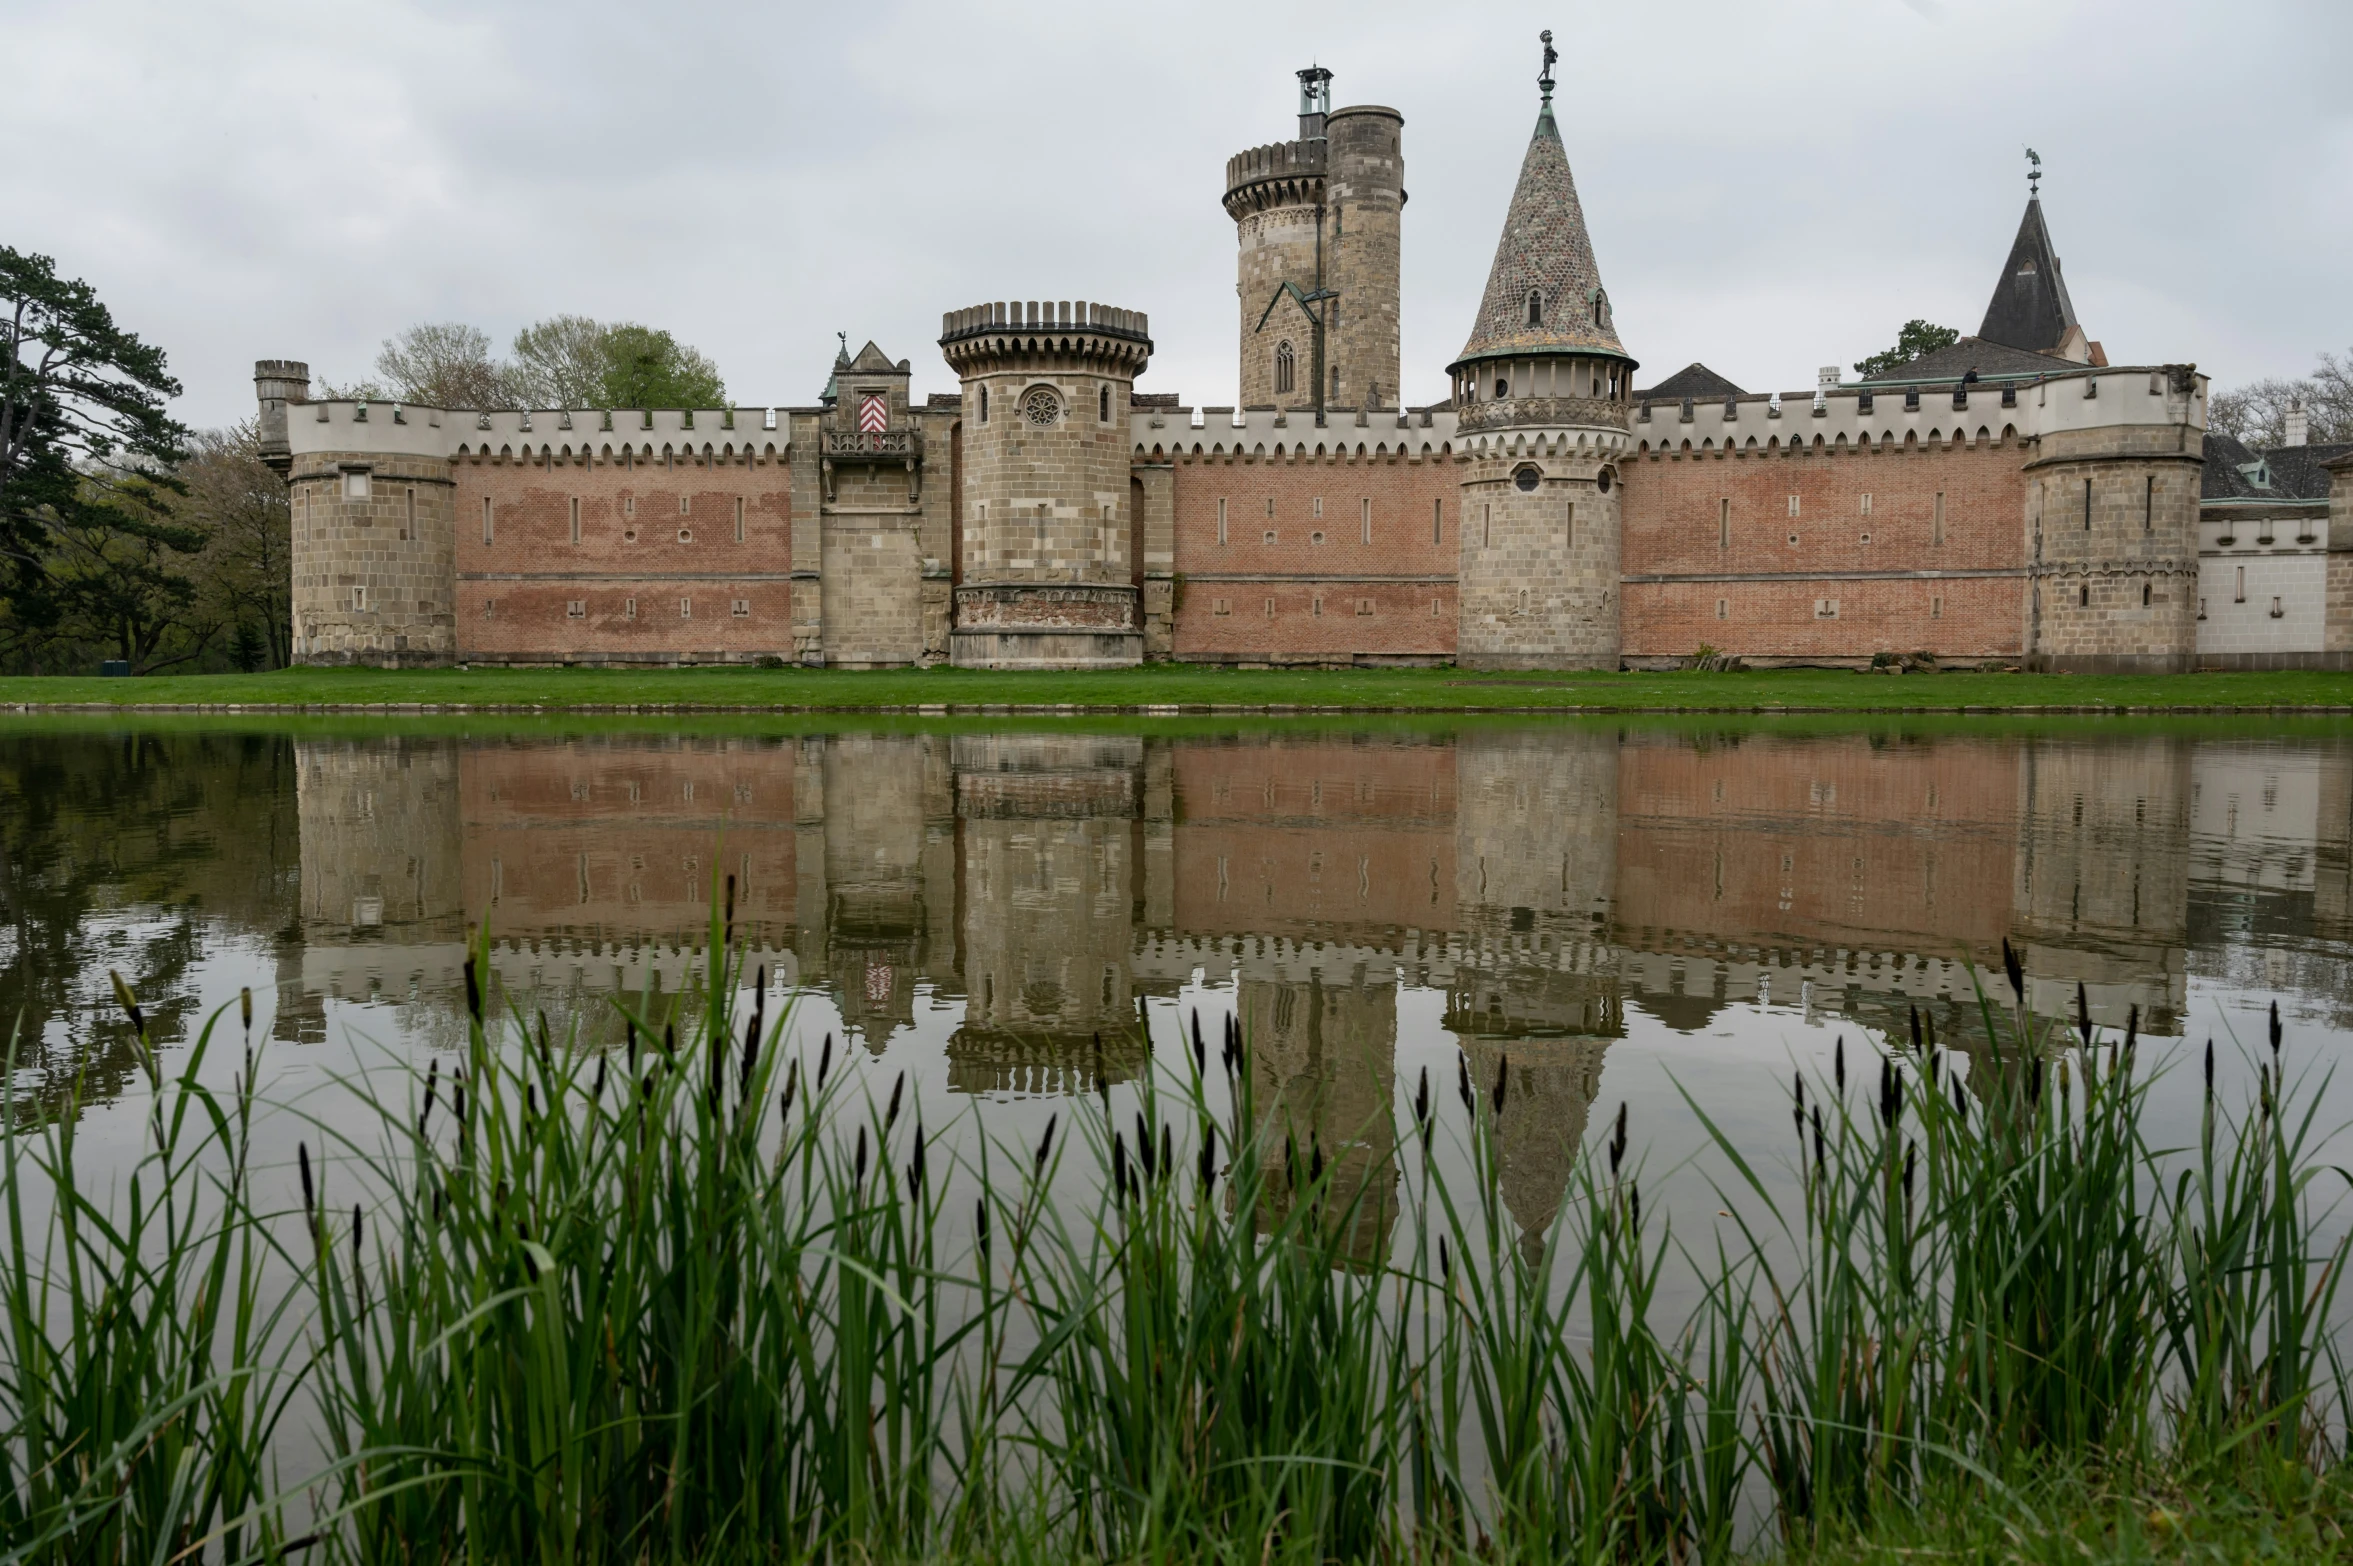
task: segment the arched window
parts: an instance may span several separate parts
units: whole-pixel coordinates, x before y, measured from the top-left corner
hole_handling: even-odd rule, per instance
[[[1294,391],[1296,374],[1296,358],[1291,342],[1283,341],[1276,346],[1274,357],[1275,392],[1288,393]]]
[[[1606,294],[1597,288],[1593,298],[1592,324],[1597,328],[1606,326]]]
[[[1540,291],[1531,289],[1527,296],[1526,307],[1526,324],[1530,327],[1541,327],[1543,323],[1543,303]]]

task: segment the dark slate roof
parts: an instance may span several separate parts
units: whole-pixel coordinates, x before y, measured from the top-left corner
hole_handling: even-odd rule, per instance
[[[1959,380],[1974,368],[1982,381],[1995,382],[2086,368],[2077,362],[1966,335],[1945,348],[1934,350],[1867,379],[1872,384]]]
[[[2325,465],[2333,459],[2353,454],[2353,442],[2257,450],[2224,433],[2209,430],[2205,438],[2201,490],[2201,501],[2231,500],[2288,503],[2327,501],[2332,477]]]
[[[2017,235],[1977,336],[1987,341],[2034,351],[2047,351],[2058,346],[2069,328],[2078,323],[2037,197],[2030,197]]]
[[[1721,401],[1726,398],[1746,395],[1740,388],[1701,363],[1694,362],[1648,389],[1634,392],[1635,400],[1678,401],[1688,397],[1697,402]]]
[[[1627,357],[1614,328],[1614,316],[1603,290],[1582,211],[1548,94],[1528,145],[1476,322],[1457,362],[1510,354],[1582,351]],[[1528,325],[1528,296],[1533,289],[1542,295],[1542,324]],[[1596,299],[1601,301],[1600,324],[1595,324]]]

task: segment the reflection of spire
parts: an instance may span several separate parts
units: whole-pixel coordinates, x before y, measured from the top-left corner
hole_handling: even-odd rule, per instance
[[[1609,1036],[1505,1039],[1470,1035],[1461,1038],[1484,1108],[1492,1103],[1494,1085],[1509,1067],[1504,1109],[1493,1120],[1501,1163],[1500,1184],[1505,1203],[1520,1230],[1523,1255],[1538,1263],[1556,1222],[1586,1131],[1590,1109],[1597,1093]]]
[[[1375,1265],[1385,1254],[1389,1226],[1396,1213],[1393,1119],[1396,989],[1393,977],[1370,978],[1360,970],[1349,983],[1328,983],[1319,970],[1302,979],[1251,977],[1246,970],[1240,980],[1237,1005],[1262,1126],[1278,1147],[1287,1135],[1304,1161],[1318,1150],[1333,1169],[1328,1206],[1335,1217],[1356,1208],[1344,1251],[1358,1265]],[[1279,1220],[1282,1197],[1279,1185],[1262,1223]]]

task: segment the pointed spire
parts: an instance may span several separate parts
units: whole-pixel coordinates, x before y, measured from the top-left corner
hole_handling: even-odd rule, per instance
[[[1513,354],[1581,351],[1625,355],[1600,276],[1565,151],[1551,108],[1555,52],[1547,31],[1540,110],[1512,198],[1477,320],[1456,363]]]
[[[2057,350],[2073,328],[2079,326],[2036,193],[2030,195],[2017,235],[1977,336],[1983,340],[2046,354]],[[2035,160],[2033,177],[2040,178],[2040,159]]]

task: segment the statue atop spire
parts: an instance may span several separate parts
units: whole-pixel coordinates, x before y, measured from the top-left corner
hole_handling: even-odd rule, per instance
[[[1553,45],[1553,34],[1548,28],[1539,34],[1543,45],[1542,69],[1538,82],[1545,106],[1549,107],[1555,84],[1553,70],[1559,56]]]

